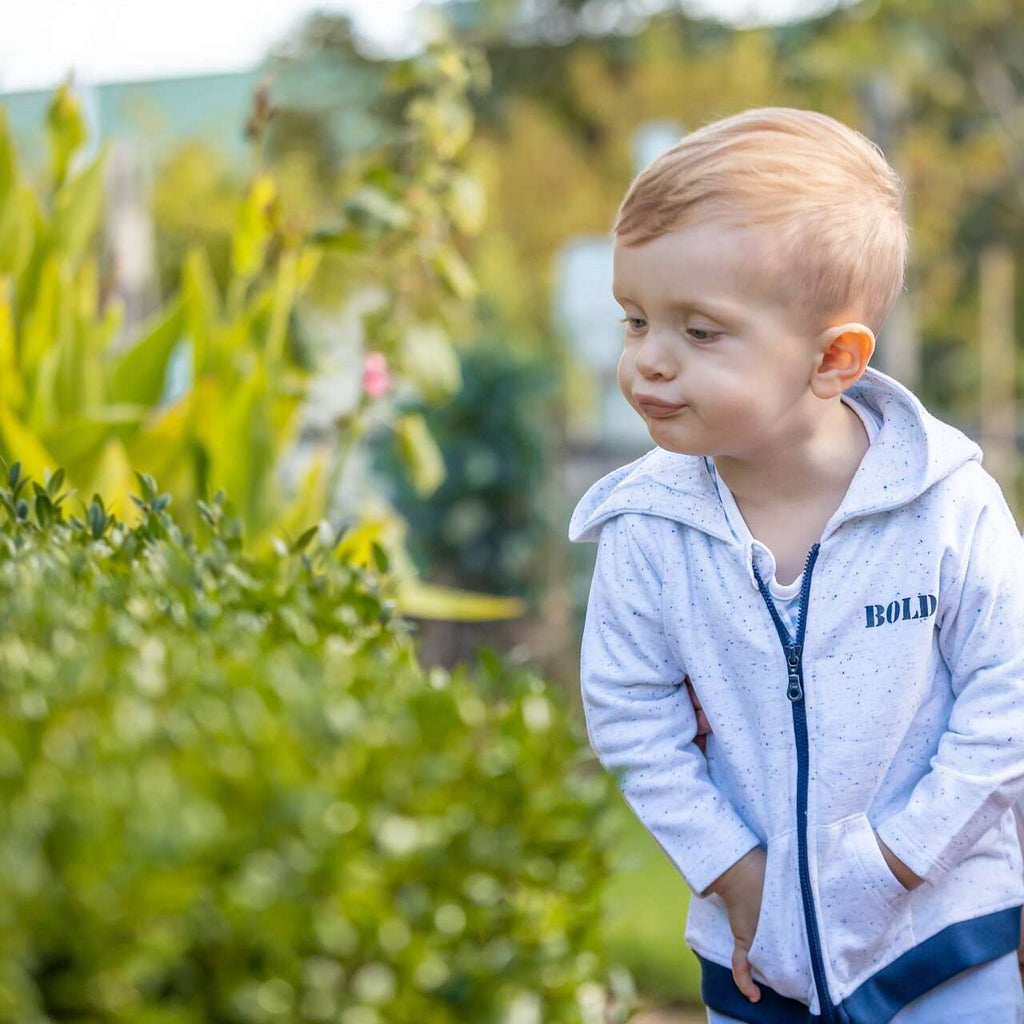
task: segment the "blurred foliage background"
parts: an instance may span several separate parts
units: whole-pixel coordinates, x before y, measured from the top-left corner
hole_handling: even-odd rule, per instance
[[[658,0],[458,0],[431,5],[436,41],[417,59],[368,56],[345,16],[313,13],[246,75],[197,79],[187,100],[168,86],[160,92],[164,123],[151,115],[157,91],[137,82],[134,99],[151,113],[132,121],[111,113],[129,88],[100,86],[100,123],[83,116],[74,83],[42,95],[0,95],[0,453],[41,482],[59,465],[84,502],[97,491],[126,529],[144,529],[145,511],[130,499],[139,471],[156,477],[186,532],[205,528],[198,504],[222,488],[249,558],[269,562],[313,533],[341,535],[348,564],[371,571],[380,552],[423,663],[450,666],[465,657],[528,662],[577,709],[579,631],[593,553],[565,543],[567,513],[590,481],[651,446],[622,416],[614,381],[616,331],[606,277],[607,231],[630,177],[655,153],[643,147],[644,129],[660,126],[662,141],[749,106],[786,105],[824,110],[876,139],[906,182],[912,247],[907,292],[880,334],[873,362],[911,387],[931,409],[978,439],[1015,510],[1024,499],[1017,409],[1022,305],[1018,256],[1024,235],[1024,18],[1017,1],[863,0],[747,27]],[[602,945],[638,984],[641,1000],[697,1004],[696,971],[682,939],[686,886],[609,789],[610,863],[585,883],[603,899]],[[174,134],[173,106],[242,83],[245,102],[218,138]],[[515,827],[559,831],[554,810]],[[537,1020],[561,1019],[556,998]],[[396,715],[413,698],[396,691]],[[595,261],[573,277],[581,253]]]

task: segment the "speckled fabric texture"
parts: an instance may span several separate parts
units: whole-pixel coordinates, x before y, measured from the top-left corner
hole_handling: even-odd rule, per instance
[[[803,572],[799,576],[788,584],[781,585],[774,575],[765,581],[781,617],[790,633],[796,635],[800,608]],[[740,544],[754,539],[728,486],[717,472],[713,456],[704,456],[705,463],[714,480],[734,534]],[[860,418],[870,441],[873,442],[881,423],[880,416],[845,392],[839,400],[851,407]]]
[[[881,416],[881,424],[840,505],[824,528],[808,587],[802,660],[808,744],[807,861],[830,1001],[839,1004],[901,957],[953,924],[1024,904],[1024,869],[1012,805],[1024,795],[1024,541],[997,482],[983,467],[981,448],[960,431],[929,413],[910,390],[870,366],[848,393]],[[604,767],[614,773],[629,805],[694,891],[684,931],[688,945],[711,962],[729,967],[734,943],[723,902],[715,894],[700,895],[725,869],[758,843],[767,851],[763,908],[749,956],[756,980],[819,1013],[798,869],[797,764],[785,652],[753,571],[768,580],[775,570],[773,553],[756,539],[737,540],[704,458],[656,449],[594,482],[570,517],[568,539],[598,544],[581,649],[581,686],[589,740]],[[978,953],[971,929],[953,928],[951,959],[964,966],[995,957],[993,949]],[[889,870],[871,828],[926,883],[909,893]],[[695,744],[696,718],[681,680],[689,675],[713,729],[704,756]]]

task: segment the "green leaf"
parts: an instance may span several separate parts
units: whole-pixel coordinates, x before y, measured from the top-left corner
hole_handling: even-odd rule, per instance
[[[375,565],[379,573],[383,574],[386,573],[389,567],[389,559],[387,553],[377,540],[371,540],[371,549]]]
[[[200,418],[197,426],[210,458],[209,478],[211,486],[222,488],[238,506],[240,514],[248,522],[253,522],[252,513],[266,512],[264,504],[258,500],[271,470],[266,433],[269,428],[266,412],[267,370],[260,364],[244,376],[233,388],[230,395],[224,396],[217,392],[219,406],[216,417]]]
[[[456,351],[447,334],[436,323],[415,323],[406,330],[401,339],[400,358],[402,371],[416,386],[427,400],[432,403],[439,402],[457,393],[462,388],[462,374]]]
[[[463,300],[470,300],[477,294],[477,283],[468,265],[454,248],[446,244],[436,249],[432,256],[433,265],[454,295]]]
[[[393,199],[380,189],[368,185],[355,190],[346,200],[344,210],[347,217],[355,224],[368,225],[376,222],[376,226],[384,226],[390,229],[400,229],[408,227],[412,221],[412,214],[408,208]]]
[[[52,152],[51,161],[51,171],[54,188],[59,189],[64,182],[72,158],[87,137],[86,130],[79,103],[72,94],[69,84],[65,82],[56,91],[47,111],[47,130]]]
[[[483,226],[486,212],[486,204],[484,190],[478,178],[464,171],[453,171],[447,195],[447,208],[452,219],[458,229],[468,235],[477,234]]]
[[[272,228],[271,213],[276,197],[276,187],[272,179],[266,174],[260,174],[253,181],[237,215],[235,230],[232,240],[232,268],[235,274],[244,280],[253,278],[262,267]]]
[[[10,410],[0,404],[0,441],[7,456],[17,456],[19,467],[23,466],[29,476],[43,479],[46,467],[57,467],[58,462],[47,449],[39,437],[35,434]]]
[[[66,474],[62,466],[46,481],[46,491],[51,497],[56,495],[62,484]]]
[[[221,318],[221,300],[205,249],[193,245],[186,255],[182,272],[182,294],[184,306],[184,327],[193,343],[193,379],[199,379],[205,372],[213,349],[218,325]]]
[[[47,352],[53,349],[60,328],[61,308],[66,298],[67,283],[59,256],[51,254],[42,263],[32,306],[26,311],[19,353],[22,373],[27,378],[32,378]]]
[[[410,481],[420,497],[429,497],[446,478],[446,471],[442,455],[422,416],[418,413],[406,413],[399,416],[395,426],[399,456],[408,473]]]
[[[106,441],[115,437],[125,441],[136,433],[149,411],[147,407],[134,405],[114,405],[93,409],[89,414],[59,420],[43,432],[42,437],[46,446],[63,466],[72,466],[76,472],[81,464],[92,460]]]
[[[67,263],[73,266],[80,260],[98,225],[104,197],[104,172],[106,152],[104,148],[91,164],[63,185],[55,197],[52,225],[52,244]]]
[[[0,274],[16,274],[28,256],[31,240],[31,204],[26,195],[32,190],[21,181],[13,142],[5,112],[0,107]]]
[[[420,126],[426,139],[441,159],[449,160],[458,155],[472,137],[474,122],[472,109],[467,102],[445,95],[434,97],[421,95],[414,98],[406,108],[407,120]]]
[[[316,525],[305,530],[293,543],[291,549],[294,552],[302,551],[308,544],[316,533],[318,528]]]
[[[180,297],[158,314],[147,330],[126,352],[115,359],[109,378],[108,397],[111,402],[154,406],[162,395],[168,360],[182,333],[183,309]]]

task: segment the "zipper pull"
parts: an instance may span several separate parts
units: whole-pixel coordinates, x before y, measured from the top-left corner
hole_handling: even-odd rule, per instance
[[[800,645],[794,645],[787,650],[788,673],[788,680],[787,697],[793,702],[798,701],[804,697],[799,672],[799,665]]]
[[[803,692],[799,675],[795,671],[791,671],[789,675],[789,682],[787,692],[787,697],[793,702],[801,700],[803,696]]]

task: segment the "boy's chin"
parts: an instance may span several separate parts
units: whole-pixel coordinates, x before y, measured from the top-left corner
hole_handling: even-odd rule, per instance
[[[707,454],[700,446],[685,436],[686,430],[676,425],[674,429],[670,426],[667,419],[645,417],[649,435],[656,446],[664,450],[680,454],[699,456]]]
[[[651,436],[656,446],[666,451],[682,454],[696,456],[702,456],[708,453],[697,450],[693,445],[687,445],[682,442],[676,442],[672,439]]]

